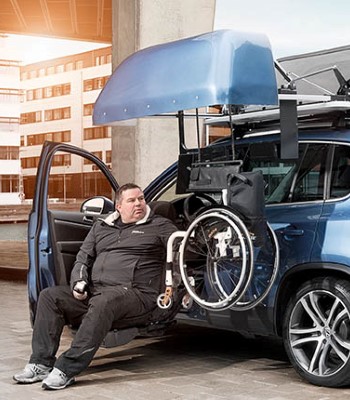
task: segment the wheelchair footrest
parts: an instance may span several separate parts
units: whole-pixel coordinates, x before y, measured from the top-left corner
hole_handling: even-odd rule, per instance
[[[101,345],[101,347],[108,348],[120,346],[125,344],[129,342],[135,338],[139,333],[139,329],[135,327],[131,327],[133,328],[121,329],[120,330],[116,329],[112,330],[108,332],[106,336]]]

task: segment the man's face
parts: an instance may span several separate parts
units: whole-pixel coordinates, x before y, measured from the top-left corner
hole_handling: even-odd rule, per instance
[[[143,218],[146,214],[146,204],[143,193],[140,189],[136,188],[134,189],[129,189],[123,192],[116,207],[120,214],[122,222],[127,223],[137,222]]]

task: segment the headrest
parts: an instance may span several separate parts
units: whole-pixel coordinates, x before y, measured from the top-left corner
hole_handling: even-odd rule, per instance
[[[174,222],[176,221],[176,211],[174,206],[171,202],[165,201],[153,201],[149,203],[148,204],[155,214],[162,216]]]

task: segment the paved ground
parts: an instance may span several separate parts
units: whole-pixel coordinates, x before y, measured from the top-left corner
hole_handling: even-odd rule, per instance
[[[247,340],[228,332],[177,325],[167,336],[160,338],[137,339],[127,345],[117,348],[99,350],[93,362],[86,372],[78,377],[75,385],[62,391],[52,392],[42,390],[40,384],[20,385],[12,381],[12,375],[23,367],[27,361],[30,351],[31,329],[28,317],[28,308],[26,296],[26,284],[0,280],[0,400],[82,399],[107,400],[221,400],[225,399],[242,400],[332,400],[343,399],[350,395],[350,389],[331,389],[315,387],[302,381],[290,366],[281,345],[267,340]],[[61,345],[62,350],[70,343],[69,333],[65,332]]]

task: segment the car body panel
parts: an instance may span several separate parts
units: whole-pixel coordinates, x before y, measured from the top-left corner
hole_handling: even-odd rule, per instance
[[[348,241],[350,229],[350,199],[349,196],[339,201],[330,201],[325,204],[317,231],[317,236],[313,250],[312,261],[317,261],[319,260],[326,263],[339,263],[347,265],[350,265],[349,241]]]

